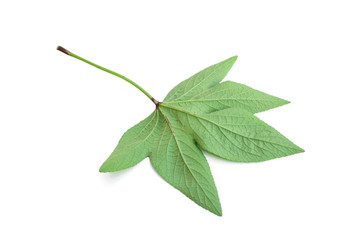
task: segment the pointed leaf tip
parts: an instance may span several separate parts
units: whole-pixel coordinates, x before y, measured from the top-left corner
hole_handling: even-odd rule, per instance
[[[223,61],[223,64],[225,62],[229,62],[231,64],[230,67],[231,69],[232,66],[236,61],[238,57],[236,54],[235,56],[233,56]]]
[[[217,208],[216,211],[213,211],[211,212],[220,217],[222,217],[223,213],[222,215],[222,211],[221,204],[218,210]]]
[[[233,59],[234,63],[237,59],[239,57],[236,55],[233,56],[228,59]]]
[[[113,172],[118,171],[121,169],[117,169],[114,165],[112,165],[108,163],[110,162],[106,161],[100,166],[99,171],[99,172],[104,173],[109,172]]]
[[[111,172],[109,171],[108,171],[104,165],[103,163],[99,169],[99,172],[103,173],[107,172]]]

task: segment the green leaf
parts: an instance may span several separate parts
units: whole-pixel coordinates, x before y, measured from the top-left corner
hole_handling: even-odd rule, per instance
[[[157,106],[155,111],[147,118],[127,131],[123,136],[115,150],[99,170],[103,172],[109,172],[121,170],[135,165],[148,156],[154,168],[162,178],[189,198],[199,205],[217,215],[221,216],[222,212],[217,190],[207,161],[201,149],[230,161],[241,162],[258,162],[286,156],[305,151],[252,114],[284,105],[290,102],[254,89],[242,84],[230,81],[219,83],[226,75],[236,60],[236,56],[205,69],[179,84],[170,91],[162,104],[152,99]]]
[[[290,102],[256,90],[242,84],[229,81],[221,82],[236,61],[236,56],[202,70],[188,79],[182,82],[170,91],[163,102],[158,102],[147,92],[129,78],[91,62],[59,46],[58,50],[66,54],[123,79],[137,88],[147,96],[156,106],[155,111],[147,118],[125,132],[114,151],[101,167],[100,172],[110,172],[122,170],[134,166],[148,156],[154,168],[164,180],[202,207],[219,216],[223,215],[216,187],[207,161],[201,149],[230,161],[241,162],[258,162],[286,156],[305,151],[252,114],[284,105]]]

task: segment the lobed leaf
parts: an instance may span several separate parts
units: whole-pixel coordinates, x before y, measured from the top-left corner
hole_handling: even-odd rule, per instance
[[[236,56],[205,69],[179,84],[171,90],[162,103],[158,103],[155,111],[147,118],[130,129],[123,135],[114,151],[101,167],[100,172],[110,172],[125,169],[135,165],[148,156],[152,165],[162,178],[189,198],[202,207],[217,215],[222,216],[222,210],[214,180],[207,161],[201,149],[211,153],[227,160],[239,162],[258,162],[286,156],[304,151],[273,128],[252,114],[283,105],[289,102],[235,82],[227,81],[219,84],[227,74],[236,60]]]

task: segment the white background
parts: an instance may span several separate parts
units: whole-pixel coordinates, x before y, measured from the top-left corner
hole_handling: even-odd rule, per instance
[[[284,1],[64,1],[2,1],[0,5],[1,36],[0,41],[0,192],[0,239],[7,239],[322,239],[360,239],[359,176],[360,165],[359,148],[360,14],[359,1],[322,1],[318,0]],[[160,101],[173,86],[200,70],[234,55],[239,55],[238,60],[226,79],[240,82],[273,95],[292,101],[291,104],[257,115],[304,149],[304,153],[257,164],[241,164],[208,157],[223,207],[223,217],[218,217],[199,207],[160,178],[146,159],[134,168],[119,173],[103,174],[98,172],[99,167],[112,151],[123,133],[154,110],[154,105],[138,90],[124,81],[56,51],[57,45],[61,45],[72,52],[125,75],[139,84]]]

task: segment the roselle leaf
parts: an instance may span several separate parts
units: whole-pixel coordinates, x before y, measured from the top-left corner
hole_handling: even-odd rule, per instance
[[[112,172],[130,168],[149,156],[152,165],[162,178],[189,198],[202,207],[221,217],[222,212],[217,190],[207,161],[202,150],[209,152],[226,160],[237,162],[259,162],[303,152],[304,150],[297,146],[276,130],[252,114],[281,106],[289,102],[254,89],[239,83],[228,81],[221,82],[233,65],[237,57],[233,57],[205,69],[182,82],[172,89],[166,97],[163,102],[158,102],[148,93],[138,85],[124,76],[95,64],[76,55],[61,47],[57,48],[62,52],[119,77],[129,82],[140,90],[153,101],[156,106],[155,111],[148,117],[125,132],[114,151],[100,168],[100,172]]]

